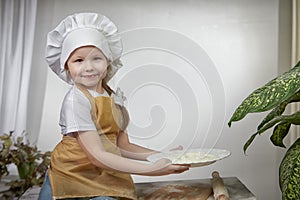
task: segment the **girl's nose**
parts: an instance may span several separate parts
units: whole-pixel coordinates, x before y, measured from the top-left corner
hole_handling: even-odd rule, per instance
[[[91,62],[87,60],[84,66],[86,68],[83,68],[87,71],[90,71],[94,69],[93,66],[92,62]]]

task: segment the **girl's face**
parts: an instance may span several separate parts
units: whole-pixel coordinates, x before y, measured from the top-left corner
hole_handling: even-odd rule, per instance
[[[98,48],[91,46],[85,46],[79,48],[72,52],[70,56],[67,61],[67,69],[69,70],[72,80],[76,83],[80,84],[88,89],[94,90],[98,90],[102,91],[102,81],[105,77],[107,73],[108,62],[106,58],[102,52]]]

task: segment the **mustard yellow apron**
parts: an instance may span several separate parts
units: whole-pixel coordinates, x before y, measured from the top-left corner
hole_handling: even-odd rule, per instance
[[[120,198],[121,199],[137,199],[134,184],[129,174],[122,173],[101,169],[92,164],[80,146],[75,137],[67,136],[63,136],[62,140],[55,148],[51,156],[51,162],[49,172],[50,183],[51,183],[53,199],[58,199],[80,197],[111,196]],[[120,130],[120,124],[122,124],[121,110],[117,108],[112,98],[101,96],[93,98],[87,91],[82,90],[89,99],[92,105],[91,114],[104,147],[109,152],[120,155],[120,152],[116,145],[117,136]]]

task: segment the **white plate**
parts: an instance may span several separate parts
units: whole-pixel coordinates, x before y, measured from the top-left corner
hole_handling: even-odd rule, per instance
[[[198,167],[208,165],[229,156],[230,154],[231,153],[227,150],[221,149],[188,149],[190,150],[174,151],[166,152],[162,153],[154,154],[147,157],[147,160],[151,162],[155,162],[160,159],[162,158],[166,158],[171,160],[173,165],[174,164],[190,164],[192,168],[193,167]]]

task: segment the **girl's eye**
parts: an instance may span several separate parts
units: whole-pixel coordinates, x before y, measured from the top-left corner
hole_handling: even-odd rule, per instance
[[[84,60],[82,59],[77,59],[73,62],[82,62]]]
[[[100,57],[95,57],[94,60],[102,60],[102,58]]]

